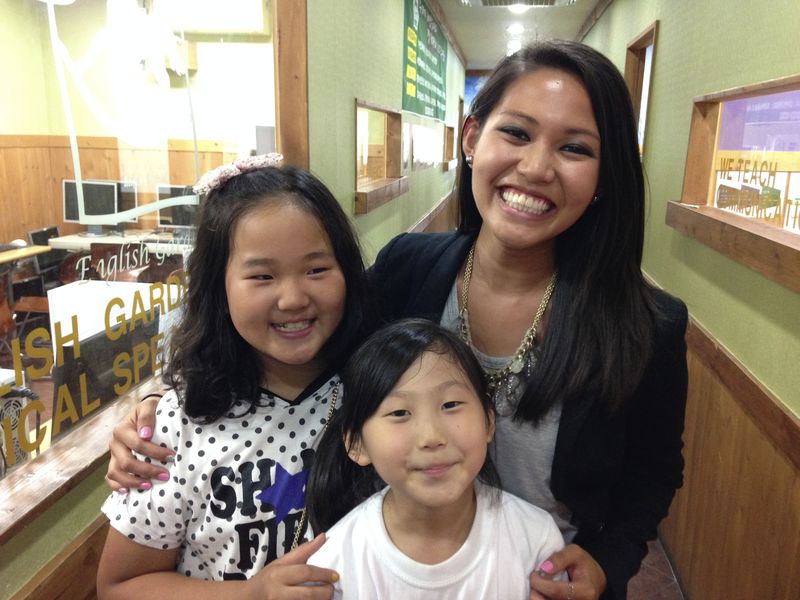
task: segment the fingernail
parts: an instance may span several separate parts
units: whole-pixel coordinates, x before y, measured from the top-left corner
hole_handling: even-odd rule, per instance
[[[142,482],[138,487],[139,490],[146,491],[152,488],[152,484],[148,482]]]
[[[170,454],[165,458],[164,462],[171,463],[173,463],[175,460],[175,456],[174,454]]]
[[[168,472],[162,472],[157,475],[157,479],[161,481],[167,481],[171,478]]]
[[[150,427],[144,426],[146,427],[142,427],[139,431],[140,438],[146,439],[150,439],[152,436],[152,430]]]
[[[331,579],[334,583],[338,581],[339,579],[339,575],[337,572],[333,572],[331,576]]]
[[[547,575],[551,575],[554,570],[554,566],[552,562],[547,560],[541,564],[539,568],[539,571]]]
[[[129,488],[121,487],[116,490],[119,494],[127,494],[129,490],[127,489]]]

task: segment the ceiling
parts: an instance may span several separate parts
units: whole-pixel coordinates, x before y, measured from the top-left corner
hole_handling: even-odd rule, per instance
[[[521,40],[522,44],[537,40],[558,38],[576,40],[581,27],[593,15],[596,6],[608,4],[602,0],[520,0],[528,4],[549,1],[554,6],[531,6],[524,14],[514,15],[504,6],[484,6],[484,4],[500,4],[504,2],[492,0],[438,0],[448,26],[465,56],[467,62],[466,68],[471,70],[490,69],[507,53],[507,43],[512,37],[506,29],[515,22],[521,24],[525,30],[520,34],[513,36]]]

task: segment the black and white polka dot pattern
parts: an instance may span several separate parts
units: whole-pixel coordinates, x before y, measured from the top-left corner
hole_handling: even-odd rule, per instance
[[[269,502],[257,498],[265,489],[267,498],[281,498],[279,504],[292,495],[269,487],[283,482],[301,489],[304,470],[310,469],[316,444],[324,429],[334,388],[339,384],[338,377],[333,377],[299,403],[291,404],[264,391],[261,407],[248,412],[244,405],[234,406],[232,415],[210,424],[197,424],[188,419],[179,406],[174,392],[167,393],[158,404],[153,441],[176,451],[174,465],[165,464],[172,476],[168,482],[153,481],[153,489],[146,491],[131,491],[124,495],[113,493],[101,507],[115,529],[137,543],[156,549],[179,549],[178,572],[197,578],[217,580],[252,576],[266,564],[289,550],[302,509],[302,490],[299,501],[284,508],[285,518],[277,523],[276,512],[281,512]]]

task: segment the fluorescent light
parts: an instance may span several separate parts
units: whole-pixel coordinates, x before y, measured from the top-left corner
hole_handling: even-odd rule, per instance
[[[513,23],[506,28],[507,33],[512,36],[517,36],[521,35],[524,31],[524,27],[521,23]]]
[[[522,14],[526,12],[530,7],[529,5],[519,4],[508,5],[508,10],[514,14]]]
[[[521,40],[517,39],[513,39],[508,41],[507,46],[507,55],[513,54],[522,48],[522,44]]]

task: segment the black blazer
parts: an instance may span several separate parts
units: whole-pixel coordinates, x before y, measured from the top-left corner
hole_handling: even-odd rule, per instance
[[[625,402],[623,408],[610,416],[601,410],[599,399],[588,394],[583,401],[567,403],[562,411],[551,474],[551,488],[554,496],[571,510],[578,531],[574,542],[588,551],[604,570],[608,584],[603,600],[626,598],[627,582],[638,570],[647,550],[646,542],[656,537],[658,523],[665,517],[675,492],[682,484],[683,461],[681,451],[687,383],[685,332],[688,317],[685,305],[679,300],[658,290],[655,302],[662,316],[657,319],[655,351],[637,392]],[[439,322],[449,293],[476,235],[451,232],[428,234],[402,234],[392,240],[380,253],[370,272],[381,300],[382,315],[389,321],[405,317],[423,317]]]

